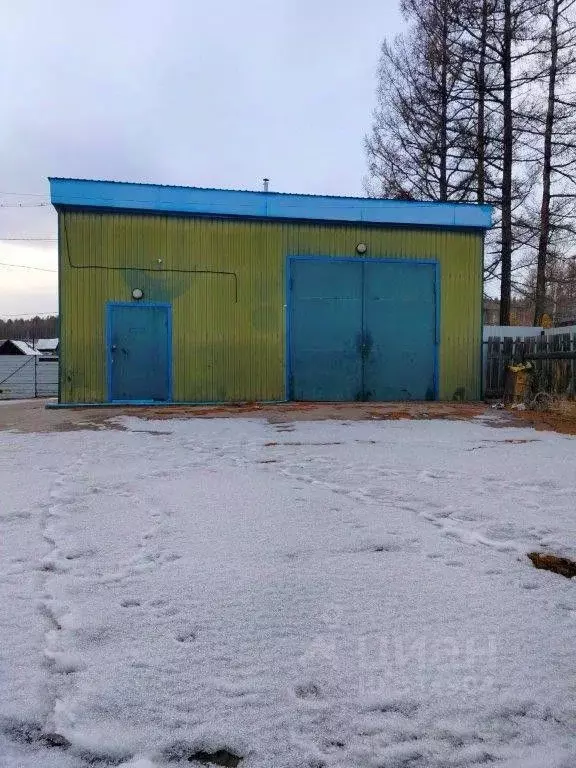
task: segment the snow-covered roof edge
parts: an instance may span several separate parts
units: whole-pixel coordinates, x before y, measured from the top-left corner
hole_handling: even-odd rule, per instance
[[[35,343],[36,349],[43,351],[54,351],[57,349],[59,342],[59,338],[48,338],[46,339],[38,339]]]
[[[0,344],[5,341],[9,341],[18,349],[25,355],[40,355],[40,352],[36,350],[25,341],[10,339],[5,340],[0,340]]]

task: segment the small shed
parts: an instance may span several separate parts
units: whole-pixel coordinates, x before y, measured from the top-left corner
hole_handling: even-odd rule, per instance
[[[54,178],[50,180],[52,202],[58,211],[60,280],[60,403],[222,402],[303,400],[312,401],[479,399],[481,391],[483,233],[491,226],[491,207],[480,205],[302,195]]]
[[[20,355],[35,356],[41,354],[25,341],[17,340],[7,339],[5,340],[0,340],[0,355]]]
[[[40,339],[36,340],[35,345],[35,349],[39,351],[43,356],[48,357],[57,357],[59,348],[59,338],[48,338],[46,339]]]

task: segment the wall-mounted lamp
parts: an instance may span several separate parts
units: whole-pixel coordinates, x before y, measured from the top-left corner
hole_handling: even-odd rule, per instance
[[[356,247],[356,249],[357,253],[362,254],[366,253],[367,251],[367,245],[364,243],[358,243]]]
[[[136,300],[138,300],[142,299],[144,294],[143,293],[142,289],[138,288],[136,288],[132,290],[132,298]]]

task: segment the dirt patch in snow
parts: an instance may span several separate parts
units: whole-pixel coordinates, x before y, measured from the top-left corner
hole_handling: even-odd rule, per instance
[[[331,420],[345,421],[419,419],[439,419],[458,420],[481,419],[485,416],[488,423],[497,425],[503,412],[498,412],[497,416],[482,403],[444,403],[438,402],[392,403],[297,403],[275,404],[245,403],[216,406],[179,406],[121,407],[46,409],[46,400],[4,403],[0,409],[0,430],[10,430],[20,432],[65,432],[81,430],[123,429],[116,420],[124,415],[153,420],[188,419],[208,419],[237,417],[262,418],[275,425],[279,431],[292,431],[294,422]]]
[[[513,418],[517,425],[524,426],[529,426],[540,431],[552,431],[563,434],[570,435],[576,435],[576,403],[573,409],[565,409],[561,408],[547,412],[533,411],[529,410],[523,411],[514,411]]]
[[[139,410],[137,414],[147,418],[159,419],[184,418],[210,418],[260,415],[281,428],[294,421],[337,420],[346,421],[371,420],[426,419],[469,419],[481,417],[487,411],[484,403],[451,403],[429,402],[401,403],[300,403],[275,404],[242,403],[237,405],[174,407],[161,407]]]
[[[168,762],[176,762],[180,763],[183,761],[193,762],[205,765],[210,765],[223,766],[226,768],[237,768],[243,760],[243,757],[227,749],[221,749],[211,752],[204,750],[191,749],[186,743],[177,743],[171,747],[165,752],[164,757]]]
[[[537,569],[541,569],[548,570],[568,578],[576,577],[576,562],[569,559],[549,554],[534,552],[530,552],[528,557]]]
[[[213,753],[202,751],[194,753],[187,758],[191,763],[195,761],[201,763],[236,768],[240,763],[243,758],[226,750],[218,750],[217,752]]]
[[[330,420],[344,422],[394,420],[473,420],[495,427],[530,426],[538,430],[554,431],[566,434],[576,434],[576,408],[570,413],[557,413],[490,409],[485,403],[435,402],[367,403],[295,403],[275,404],[245,403],[216,406],[173,406],[78,408],[46,410],[46,400],[4,402],[0,410],[0,430],[20,432],[67,432],[85,430],[123,429],[117,418],[124,416],[132,416],[150,420],[240,418],[262,418],[275,425],[279,432],[292,431],[294,422]],[[154,430],[153,434],[162,434]]]

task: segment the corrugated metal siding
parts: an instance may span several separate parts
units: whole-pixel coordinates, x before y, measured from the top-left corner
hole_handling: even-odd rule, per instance
[[[181,401],[280,400],[285,398],[285,268],[287,255],[355,256],[357,242],[366,242],[370,257],[438,259],[440,266],[441,281],[439,385],[441,398],[450,399],[462,389],[469,400],[479,397],[480,368],[482,235],[474,232],[392,229],[362,226],[266,222],[80,212],[60,213],[61,299],[61,400],[67,403],[105,400],[105,301],[130,301],[132,288],[141,287],[149,301],[171,301],[173,309],[174,400]],[[236,275],[199,273],[192,270],[231,272]]]

